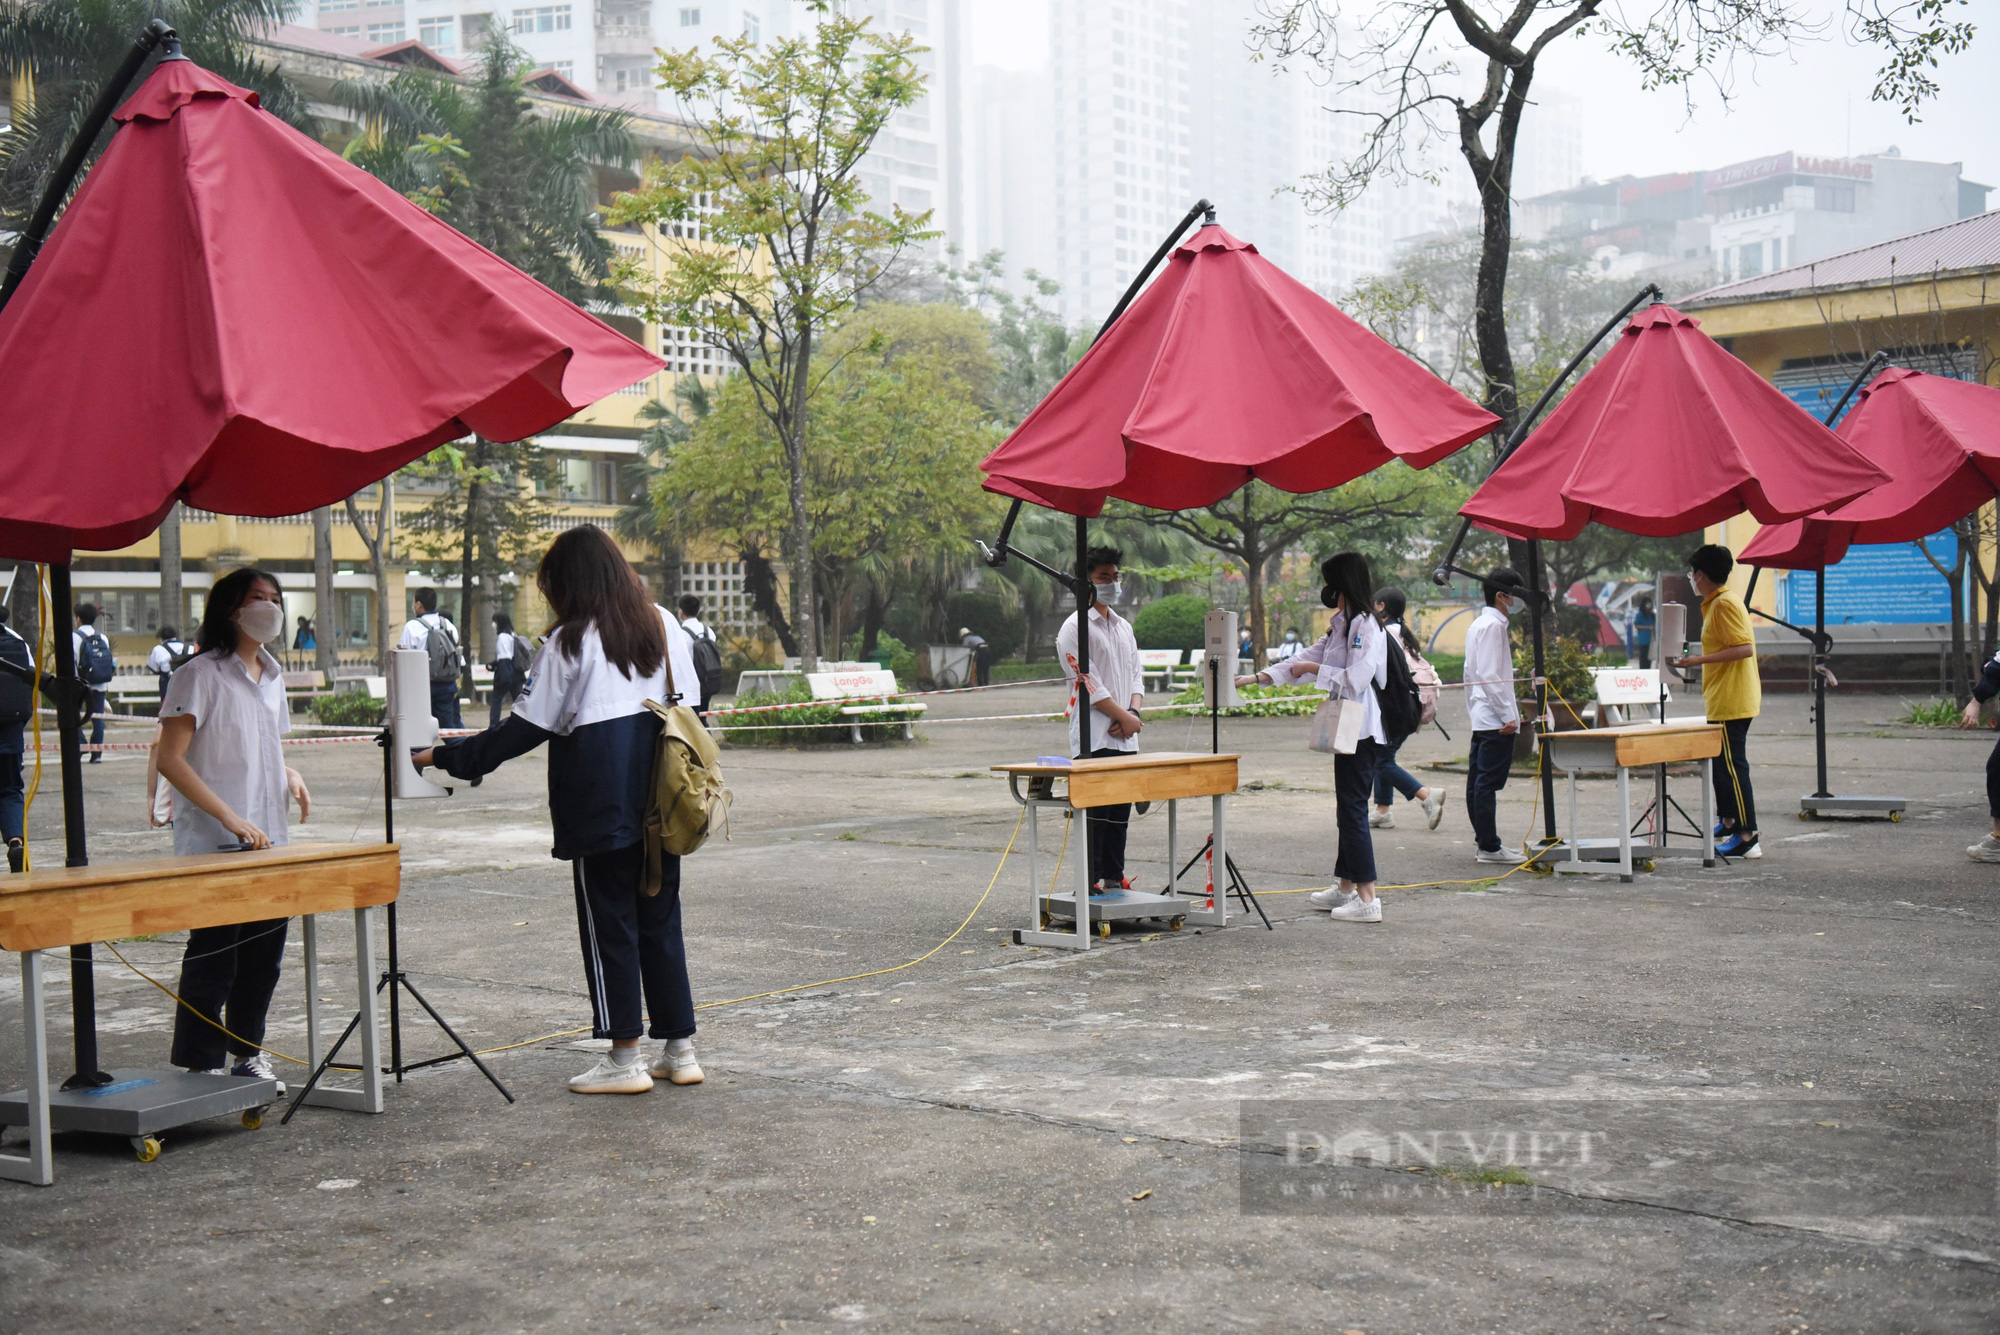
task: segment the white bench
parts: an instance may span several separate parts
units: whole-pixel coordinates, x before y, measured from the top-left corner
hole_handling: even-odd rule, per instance
[[[927,711],[927,706],[919,702],[850,705],[841,708],[840,713],[850,720],[852,742],[859,745],[863,740],[861,731],[863,724],[858,717],[864,714],[893,714],[901,716],[899,720],[885,720],[884,722],[901,721],[904,740],[914,740],[913,722]]]
[[[1182,650],[1139,650],[1139,656],[1143,682],[1148,691],[1164,691],[1168,688],[1180,663]]]
[[[151,672],[116,676],[101,688],[108,699],[106,703],[114,706],[113,712],[122,712],[122,706],[131,702],[157,703],[159,698],[158,677]]]
[[[1671,702],[1673,698],[1670,690],[1663,694],[1660,670],[1616,667],[1590,668],[1594,680],[1595,698],[1600,722],[1608,726],[1619,726],[1627,722],[1626,710],[1637,712],[1645,711],[1648,717],[1658,720],[1663,702]]]

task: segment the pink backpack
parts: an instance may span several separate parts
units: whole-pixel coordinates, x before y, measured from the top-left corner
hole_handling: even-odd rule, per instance
[[[1407,653],[1412,679],[1417,687],[1421,705],[1420,724],[1426,725],[1432,722],[1436,715],[1441,686],[1441,678],[1435,667],[1416,653]]]

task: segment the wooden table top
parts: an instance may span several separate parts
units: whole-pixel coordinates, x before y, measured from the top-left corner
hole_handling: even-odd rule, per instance
[[[1186,765],[1197,762],[1235,762],[1241,759],[1239,754],[1157,752],[1076,760],[1061,766],[1045,765],[1033,762],[993,765],[991,770],[1012,774],[1064,776],[1078,772],[1099,772],[1109,770],[1127,770]]]
[[[174,856],[99,863],[83,867],[52,867],[0,878],[0,896],[55,890],[72,890],[113,884],[208,876],[220,871],[267,870],[297,864],[321,865],[346,859],[366,859],[399,852],[400,844],[295,843],[280,847],[242,852]]]
[[[1627,768],[1709,758],[1721,754],[1724,725],[1702,721],[1669,722],[1664,724],[1648,723],[1550,732],[1542,735],[1542,743],[1550,748],[1551,762],[1561,764],[1557,757],[1566,749],[1599,752],[1610,751],[1616,765]]]

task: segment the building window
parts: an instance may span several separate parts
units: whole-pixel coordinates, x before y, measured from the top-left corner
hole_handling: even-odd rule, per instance
[[[701,11],[699,7],[684,7],[679,10],[679,25],[684,28],[700,26],[701,21]]]
[[[419,41],[439,53],[449,53],[455,50],[455,20],[448,18],[422,18],[419,23]]]
[[[741,562],[711,562],[682,562],[680,569],[680,595],[694,595],[701,600],[700,619],[720,637],[724,633],[743,637],[754,636],[758,626],[758,619],[744,586],[743,569]]]
[[[491,13],[469,13],[461,16],[461,29],[464,42],[468,49],[478,46],[492,29],[493,17]]]
[[[1738,278],[1747,278],[1759,275],[1764,272],[1763,259],[1763,242],[1738,246]]]
[[[541,33],[570,30],[572,25],[572,12],[570,4],[513,9],[512,14],[512,28],[517,33]]]
[[[405,40],[406,32],[405,25],[400,22],[393,23],[371,24],[367,25],[367,39],[372,42],[395,43]]]
[[[1817,211],[1856,212],[1856,187],[1851,184],[1819,184],[1814,187],[1814,207]]]
[[[747,13],[743,17],[743,27],[742,31],[744,39],[753,45],[760,43],[761,33],[760,22],[756,15]]]
[[[339,26],[324,30],[331,34],[341,36],[358,38],[361,30],[358,26]]]
[[[335,11],[356,9],[359,5],[359,0],[323,0],[319,7],[319,13],[324,14]]]
[[[557,60],[549,62],[547,68],[566,79],[572,78],[574,70],[574,60]]]

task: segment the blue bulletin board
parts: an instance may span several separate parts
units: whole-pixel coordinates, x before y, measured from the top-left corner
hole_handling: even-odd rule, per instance
[[[1896,624],[1942,623],[1950,620],[1950,586],[1915,544],[1852,546],[1843,561],[1827,569],[1826,623],[1830,625],[1861,623]],[[1815,612],[1816,571],[1801,570],[1788,573],[1784,594],[1784,618],[1797,624],[1812,624]],[[1957,538],[1949,528],[1925,540],[1932,555],[1949,568],[1956,562]]]

